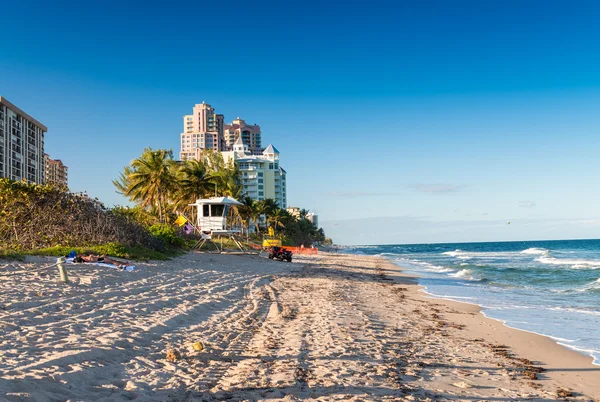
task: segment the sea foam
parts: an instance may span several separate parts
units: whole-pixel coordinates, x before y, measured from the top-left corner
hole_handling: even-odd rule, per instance
[[[547,255],[549,254],[549,250],[541,248],[529,248],[520,252],[522,254],[541,255]]]
[[[469,269],[463,269],[455,273],[451,274],[450,275],[450,276],[461,279],[472,281],[480,281],[481,279],[474,276],[472,271]]]
[[[554,265],[568,265],[575,269],[591,269],[600,268],[600,261],[598,260],[575,259],[559,258],[550,257],[542,256],[534,260],[543,264]]]

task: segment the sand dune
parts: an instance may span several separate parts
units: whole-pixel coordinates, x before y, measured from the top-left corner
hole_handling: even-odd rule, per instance
[[[59,284],[55,268],[25,274],[21,271],[38,268],[52,260],[37,258],[24,263],[0,263],[1,282],[0,317],[0,399],[45,401],[64,400],[363,400],[436,400],[451,399],[478,400],[555,400],[560,386],[575,393],[572,400],[587,400],[600,395],[594,380],[598,374],[585,358],[567,351],[576,370],[539,373],[544,361],[527,362],[520,331],[496,328],[471,306],[425,298],[416,284],[382,259],[331,254],[296,258],[292,265],[256,256],[189,254],[171,261],[138,264],[135,272],[121,272],[93,266],[70,266],[71,285]],[[205,350],[195,351],[191,345],[202,341]],[[166,360],[169,349],[178,360]]]

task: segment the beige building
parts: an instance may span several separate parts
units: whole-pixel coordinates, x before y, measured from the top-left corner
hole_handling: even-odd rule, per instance
[[[270,144],[260,155],[252,155],[249,149],[248,145],[244,144],[240,136],[237,138],[232,151],[222,152],[223,158],[227,164],[232,159],[240,171],[245,195],[255,200],[261,200],[269,198],[276,201],[280,208],[285,208],[287,204],[286,177],[286,172],[279,164],[279,151]]]
[[[0,176],[14,180],[25,180],[31,183],[45,184],[44,136],[47,131],[47,127],[2,97],[0,97]]]
[[[55,160],[50,158],[48,154],[45,154],[45,170],[46,184],[50,184],[63,189],[68,190],[68,167],[64,165],[60,159]]]
[[[198,150],[210,149],[216,151],[221,151],[226,150],[224,138],[224,116],[221,114],[216,114],[214,108],[204,102],[201,104],[195,104],[192,115],[185,115],[183,118],[183,131],[181,135],[181,143],[180,160],[185,160],[195,158]]]
[[[230,124],[226,124],[224,128],[224,137],[227,150],[232,152],[235,141],[239,138],[241,138],[244,144],[248,146],[250,153],[254,155],[262,155],[263,150],[261,144],[262,142],[260,125],[249,125],[243,120],[238,117]]]

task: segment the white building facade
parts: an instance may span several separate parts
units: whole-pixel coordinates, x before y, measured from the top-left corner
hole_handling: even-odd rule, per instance
[[[286,208],[287,204],[286,177],[286,172],[279,164],[279,151],[273,145],[269,145],[263,152],[262,155],[252,155],[249,149],[248,145],[244,144],[242,138],[238,137],[233,147],[233,151],[222,152],[223,158],[226,164],[232,159],[240,171],[245,195],[255,200],[262,200],[270,198],[276,201],[280,208]]]
[[[14,180],[26,180],[31,183],[45,184],[44,136],[47,131],[47,127],[5,99],[0,96],[0,176]]]

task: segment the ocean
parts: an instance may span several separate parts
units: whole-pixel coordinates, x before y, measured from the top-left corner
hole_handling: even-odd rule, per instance
[[[419,277],[419,283],[433,296],[480,305],[485,316],[504,322],[507,326],[548,336],[562,345],[593,357],[595,365],[600,365],[600,240],[568,240],[560,241],[494,242],[474,243],[361,246],[345,247],[347,253],[383,256],[407,271]]]

